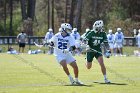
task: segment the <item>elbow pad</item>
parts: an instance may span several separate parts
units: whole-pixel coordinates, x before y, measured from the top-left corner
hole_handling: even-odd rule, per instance
[[[77,48],[75,46],[71,46],[69,50],[72,51],[73,51]]]

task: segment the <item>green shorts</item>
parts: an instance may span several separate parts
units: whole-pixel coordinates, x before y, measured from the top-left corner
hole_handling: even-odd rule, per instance
[[[97,59],[98,59],[98,57],[102,56],[102,54],[93,52],[87,52],[86,57],[87,62],[92,62],[94,57]]]

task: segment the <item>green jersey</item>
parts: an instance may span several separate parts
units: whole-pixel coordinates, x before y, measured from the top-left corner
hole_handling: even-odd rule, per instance
[[[107,40],[107,36],[105,32],[96,32],[92,30],[90,32],[86,33],[85,38],[86,41],[87,39],[88,43],[88,44],[90,47],[91,48],[101,52],[101,44],[105,42],[109,42]]]

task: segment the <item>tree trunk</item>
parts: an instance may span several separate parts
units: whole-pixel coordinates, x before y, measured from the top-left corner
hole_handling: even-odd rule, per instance
[[[6,12],[6,0],[4,0],[4,34],[6,34],[6,15],[7,17]]]
[[[69,22],[73,28],[73,24],[74,12],[76,5],[76,0],[72,0],[71,5],[70,17],[69,21],[70,20]]]
[[[67,22],[67,17],[68,13],[67,9],[68,10],[67,6],[68,4],[68,0],[66,0],[65,9],[66,9],[65,12],[65,22]]]
[[[35,8],[36,0],[28,0],[28,4],[27,13],[28,17],[29,17],[33,20],[34,20],[35,12]]]
[[[52,26],[53,32],[55,32],[54,25],[54,0],[52,0]]]
[[[50,27],[50,4],[49,0],[48,1],[48,30]]]
[[[21,6],[22,17],[22,21],[23,20],[27,19],[26,6],[26,0],[20,0]]]
[[[80,31],[81,29],[81,16],[82,12],[81,14],[82,10],[82,4],[83,0],[78,0],[77,5],[77,11],[76,12],[75,21],[74,21],[78,30]]]
[[[10,0],[10,21],[9,32],[9,36],[13,35],[12,34],[12,29],[13,17],[13,0]]]

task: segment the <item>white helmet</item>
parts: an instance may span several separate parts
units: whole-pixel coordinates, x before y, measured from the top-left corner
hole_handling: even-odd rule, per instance
[[[77,31],[77,28],[73,28],[73,31]]]
[[[62,23],[61,25],[62,33],[63,31],[67,33],[71,33],[72,28],[70,24],[68,23]]]
[[[72,32],[75,33],[77,32],[77,28],[73,28]]]
[[[112,34],[112,30],[110,28],[109,30],[109,34]]]
[[[49,32],[53,32],[53,29],[51,28],[48,29]]]
[[[117,31],[121,31],[121,28],[117,28]]]
[[[99,26],[100,27],[99,21],[95,21],[94,25],[93,23],[93,28],[95,31],[96,32],[100,31],[99,30]]]

